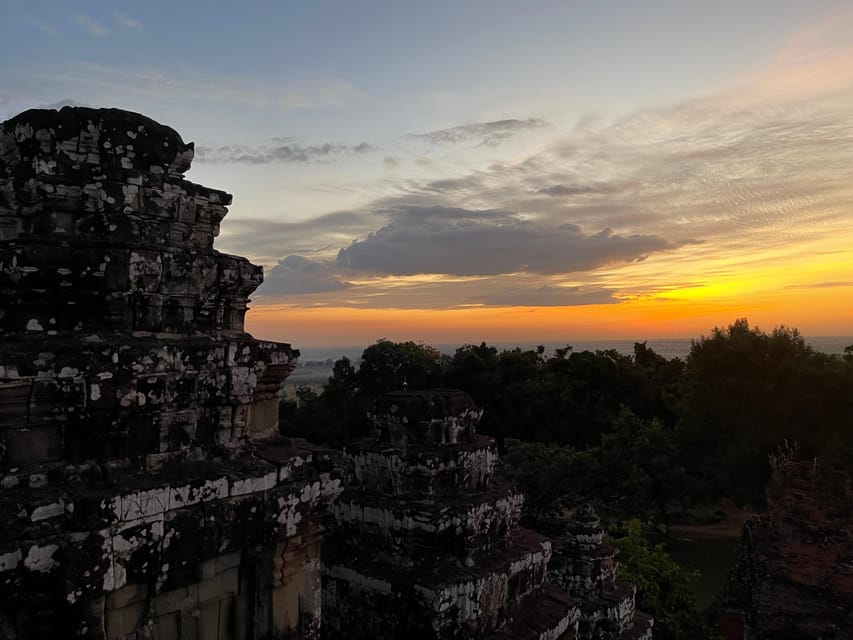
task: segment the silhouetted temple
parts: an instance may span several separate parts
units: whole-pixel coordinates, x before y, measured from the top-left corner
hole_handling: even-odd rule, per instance
[[[371,638],[415,639],[488,638],[546,639],[573,638],[579,614],[575,600],[545,582],[552,546],[543,536],[518,527],[523,497],[516,489],[493,478],[497,454],[493,440],[475,433],[480,414],[468,395],[451,389],[417,392],[393,392],[381,397],[372,412],[375,435],[345,452],[352,471],[351,482],[332,509],[335,520],[324,550],[324,630],[331,637],[352,639]]]
[[[319,514],[341,489],[323,453],[277,436],[278,391],[298,355],[289,345],[256,340],[242,331],[247,297],[262,281],[262,270],[242,258],[215,252],[212,244],[232,196],[183,179],[194,153],[175,131],[137,114],[116,109],[64,108],[60,111],[32,109],[0,125],[0,517],[0,638],[315,638],[320,624]]]
[[[649,615],[635,609],[636,586],[617,578],[617,549],[604,540],[604,533],[599,517],[590,505],[583,505],[570,519],[562,536],[555,537],[552,542],[554,550],[549,569],[549,577],[553,583],[577,598],[580,609],[578,638],[603,638],[645,640],[652,637],[653,620]]]

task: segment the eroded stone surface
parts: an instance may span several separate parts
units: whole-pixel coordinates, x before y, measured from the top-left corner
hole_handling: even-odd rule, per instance
[[[727,638],[818,638],[837,639],[853,637],[853,487],[849,473],[830,470],[816,462],[789,463],[774,477],[767,489],[768,514],[745,523],[737,559],[730,573],[728,586],[721,603],[721,624]]]
[[[0,518],[0,632],[15,638],[72,637],[107,638],[317,638],[321,618],[319,576],[320,514],[342,488],[324,451],[276,437],[278,392],[299,353],[288,345],[256,340],[242,330],[249,294],[262,282],[262,270],[243,258],[217,253],[212,244],[232,196],[185,180],[194,150],[173,130],[133,112],[68,107],[61,110],[29,110],[0,125]]]
[[[497,456],[493,440],[475,434],[480,413],[466,394],[451,390],[388,393],[377,401],[371,413],[376,435],[347,450],[346,455],[352,472],[349,485],[331,511],[335,522],[324,547],[324,636],[331,638],[354,639],[377,638],[510,638],[546,640],[574,638],[580,613],[576,602],[568,595],[544,583],[553,548],[547,538],[518,526],[524,497],[513,488],[492,478]]]
[[[564,534],[553,539],[554,552],[549,569],[549,577],[554,584],[562,588],[578,599],[581,611],[577,638],[648,640],[652,638],[653,618],[635,608],[636,586],[616,578],[617,562],[617,549],[604,541],[604,534],[599,517],[590,505],[584,505],[576,511],[566,525]]]

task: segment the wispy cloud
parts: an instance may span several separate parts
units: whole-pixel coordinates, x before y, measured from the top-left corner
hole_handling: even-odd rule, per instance
[[[809,289],[820,288],[853,287],[853,281],[826,281],[824,282],[819,282],[804,284],[786,285],[785,289]]]
[[[221,163],[236,163],[254,165],[276,163],[308,163],[333,159],[338,156],[369,153],[376,150],[376,147],[365,142],[355,145],[332,143],[304,146],[295,142],[288,142],[284,144],[276,144],[251,147],[244,145],[227,145],[216,147],[200,146],[196,148],[196,160],[200,162]]]
[[[74,15],[74,21],[84,29],[91,35],[101,37],[110,33],[109,29],[100,22],[88,14],[79,13]]]
[[[545,121],[537,118],[529,118],[524,120],[514,119],[507,119],[495,121],[468,124],[422,133],[409,134],[409,139],[425,141],[434,145],[445,145],[473,143],[489,146],[495,146],[506,140],[523,132],[548,126]]]
[[[126,29],[139,30],[143,30],[143,24],[138,20],[122,12],[117,11],[115,14],[115,20],[118,25]]]
[[[21,17],[22,21],[41,32],[48,35],[55,36],[59,34],[58,28],[52,23],[34,17],[29,15],[25,15]]]
[[[471,301],[491,306],[574,306],[594,304],[615,304],[620,301],[614,294],[614,290],[592,287],[535,286],[533,287],[510,287],[491,293],[472,296]]]
[[[399,179],[396,192],[380,198],[353,215],[345,236],[358,235],[354,242],[340,245],[335,259],[330,254],[331,228],[323,227],[323,244],[314,244],[330,273],[354,285],[341,294],[351,305],[433,307],[467,304],[572,305],[614,302],[633,296],[662,295],[678,283],[712,281],[724,272],[729,278],[762,262],[772,252],[777,260],[837,234],[849,226],[850,178],[849,159],[853,154],[853,91],[843,85],[829,95],[733,104],[725,93],[626,115],[612,122],[590,120],[529,155],[436,179]],[[602,284],[579,287],[565,284],[564,280],[598,280]],[[824,288],[848,286],[840,279],[816,284]],[[341,299],[332,291],[324,299]],[[421,274],[430,274],[430,281],[419,280]],[[460,283],[457,278],[478,278]]]

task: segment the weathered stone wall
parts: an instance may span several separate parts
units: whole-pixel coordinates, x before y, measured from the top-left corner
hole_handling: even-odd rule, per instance
[[[518,527],[524,497],[516,489],[492,478],[497,457],[493,440],[475,434],[480,413],[465,393],[449,390],[388,393],[377,401],[372,414],[376,435],[347,449],[346,456],[352,471],[349,485],[331,511],[335,521],[323,551],[324,577],[324,636],[344,639],[389,638],[426,639],[505,638],[548,640],[574,637],[579,613],[575,602],[566,594],[544,583],[552,544],[541,535]]]
[[[317,638],[320,624],[320,514],[342,488],[325,452],[277,437],[278,393],[298,354],[289,345],[255,340],[242,330],[249,295],[262,281],[262,270],[242,258],[215,252],[212,244],[232,196],[185,180],[194,149],[173,130],[140,115],[113,109],[30,110],[0,125],[0,519],[0,638],[88,637],[93,638]]]
[[[775,474],[767,489],[768,513],[745,523],[737,559],[730,573],[728,586],[721,602],[721,622],[727,638],[816,638],[837,639],[853,637],[853,484],[849,473],[829,469],[815,461],[787,464]]]
[[[551,581],[577,598],[580,606],[580,618],[577,638],[582,639],[616,639],[649,640],[652,636],[654,622],[651,617],[635,608],[636,586],[616,578],[617,562],[617,549],[604,541],[604,532],[599,518],[590,505],[584,505],[575,512],[562,533],[553,538],[554,552],[549,568],[549,576]]]

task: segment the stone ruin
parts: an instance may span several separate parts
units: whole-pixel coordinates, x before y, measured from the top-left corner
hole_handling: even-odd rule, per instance
[[[580,609],[578,638],[591,639],[602,638],[644,640],[652,638],[653,618],[635,608],[636,586],[616,578],[618,549],[604,541],[604,533],[599,517],[590,505],[584,505],[573,514],[566,527],[563,535],[553,537],[554,550],[549,568],[549,578],[556,585],[568,592],[578,600]]]
[[[511,640],[574,638],[580,613],[576,602],[569,595],[545,582],[552,545],[543,536],[518,526],[524,497],[511,485],[496,480],[493,475],[497,454],[493,439],[475,433],[480,414],[466,393],[448,390],[390,392],[377,401],[371,416],[376,434],[345,451],[352,481],[330,510],[335,520],[323,549],[323,581],[324,633],[333,638],[440,639],[487,638]]]
[[[0,124],[0,518],[0,640],[78,637],[117,640],[317,639],[334,638],[547,640],[648,637],[651,621],[633,610],[633,589],[614,581],[613,553],[600,543],[600,526],[581,519],[554,551],[547,538],[518,526],[524,496],[492,475],[498,457],[493,440],[475,433],[480,413],[465,393],[447,390],[391,393],[378,400],[372,416],[376,435],[345,452],[352,480],[340,500],[341,476],[324,450],[277,435],[279,392],[299,353],[288,345],[257,340],[243,331],[248,297],[262,281],[262,270],[242,258],[214,251],[213,242],[232,196],[185,180],[194,152],[175,131],[138,114],[119,110],[65,107],[61,110],[30,110]],[[320,542],[329,523],[321,568]]]
[[[212,244],[232,196],[185,180],[194,151],[175,131],[138,114],[119,110],[65,107],[61,110],[30,110],[0,124],[0,516],[0,639],[85,637],[117,639],[317,638],[320,619],[320,515],[341,489],[327,456],[315,448],[277,436],[278,392],[299,353],[288,345],[256,340],[242,330],[248,295],[262,282],[262,270],[245,259],[216,252]]]
[[[727,640],[769,640],[774,638],[841,640],[853,637],[853,485],[849,471],[833,470],[814,461],[789,463],[776,471],[767,489],[768,512],[745,523],[736,560],[730,572],[728,586],[720,601],[719,614],[721,627]]]

